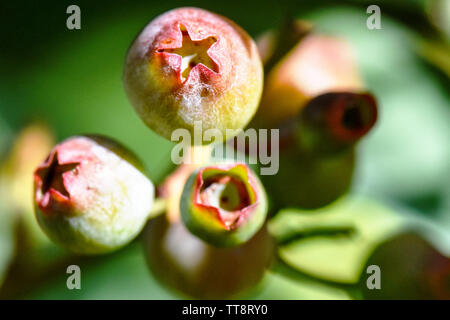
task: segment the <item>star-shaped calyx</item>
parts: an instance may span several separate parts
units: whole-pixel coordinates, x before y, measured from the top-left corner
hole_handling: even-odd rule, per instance
[[[56,191],[61,196],[66,198],[70,198],[69,193],[64,183],[63,176],[66,172],[70,172],[79,166],[79,162],[60,164],[58,158],[57,152],[53,152],[49,157],[46,162],[37,169],[35,174],[38,179],[40,179],[40,189],[42,196],[43,194],[46,199],[46,195],[52,190]]]
[[[238,221],[243,209],[250,205],[250,197],[244,182],[232,176],[218,176],[204,182],[200,192],[200,199],[203,204],[216,208],[226,227],[233,228],[234,224]]]
[[[180,30],[182,34],[182,43],[181,47],[175,48],[158,49],[157,52],[163,53],[162,52],[179,55],[182,59],[180,73],[182,82],[185,82],[188,77],[191,70],[199,64],[203,65],[215,73],[219,72],[218,66],[211,57],[207,53],[208,49],[218,40],[214,35],[201,40],[192,40],[186,28],[182,25],[180,25]]]

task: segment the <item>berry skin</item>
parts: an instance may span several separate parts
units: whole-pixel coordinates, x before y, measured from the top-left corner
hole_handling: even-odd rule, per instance
[[[76,253],[83,254],[99,254],[114,250],[130,242],[142,229],[153,205],[154,189],[152,182],[141,172],[141,167],[138,160],[127,150],[117,143],[104,137],[92,136],[77,136],[68,139],[54,147],[47,158],[37,169],[34,175],[36,216],[39,224],[46,234],[56,243]]]
[[[262,282],[265,271],[269,268],[274,256],[274,242],[268,233],[265,226],[258,231],[250,240],[238,247],[226,248],[218,248],[210,245],[190,233],[180,221],[169,221],[168,216],[160,216],[149,221],[143,233],[144,247],[148,265],[155,278],[163,284],[181,294],[190,298],[203,299],[224,299],[240,297],[249,290],[256,287]]]
[[[381,271],[381,290],[370,290],[367,286],[367,274],[362,274],[359,283],[364,299],[381,300],[401,299],[405,300],[450,300],[450,257],[444,255],[427,238],[423,237],[422,233],[415,230],[407,230],[396,235],[385,241],[375,248],[366,262],[362,270],[366,270],[368,266],[375,265],[379,267]]]
[[[353,150],[326,157],[311,157],[298,150],[296,146],[292,146],[280,152],[279,165],[280,168],[277,174],[262,176],[263,182],[267,187],[267,191],[270,195],[276,209],[280,209],[286,207],[296,207],[306,209],[316,209],[322,207],[331,203],[349,191],[352,181],[355,164],[355,155]]]
[[[344,41],[337,38],[310,33],[302,39],[270,69],[265,79],[264,91],[259,109],[252,122],[252,126],[266,128],[277,128],[284,122],[296,116],[309,101],[316,96],[329,92],[360,92],[364,87],[350,46]],[[263,51],[270,51],[265,44],[260,46]],[[267,35],[259,41],[267,43]]]
[[[180,203],[181,220],[192,233],[210,244],[220,247],[234,246],[242,244],[252,237],[262,226],[266,218],[268,207],[265,191],[261,183],[248,166],[242,163],[219,163],[198,169],[191,174],[185,185]]]
[[[153,130],[162,136],[170,140],[173,130],[180,128],[189,129],[192,135],[195,121],[201,121],[203,130],[218,129],[225,137],[225,129],[241,129],[247,124],[256,111],[262,91],[263,77],[262,65],[256,45],[247,33],[230,20],[216,14],[197,8],[178,8],[165,13],[150,22],[139,35],[130,48],[126,59],[123,77],[125,90],[133,106],[143,121]]]

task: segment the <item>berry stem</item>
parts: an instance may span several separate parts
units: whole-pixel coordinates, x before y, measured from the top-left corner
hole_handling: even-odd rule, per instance
[[[310,32],[312,28],[309,24],[303,21],[297,21],[290,16],[286,16],[282,24],[276,34],[274,46],[274,50],[271,56],[264,66],[264,70],[266,75],[272,70],[274,66]]]
[[[153,205],[149,215],[149,220],[154,218],[160,215],[165,213],[167,208],[167,200],[164,198],[156,198]]]

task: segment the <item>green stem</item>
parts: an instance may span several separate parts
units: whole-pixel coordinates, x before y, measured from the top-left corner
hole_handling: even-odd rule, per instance
[[[297,21],[291,16],[287,15],[282,25],[276,33],[275,36],[274,50],[271,56],[264,66],[264,70],[266,75],[272,70],[283,57],[287,55],[289,51],[297,45],[311,30],[311,26],[307,25],[305,22]]]
[[[166,212],[167,204],[167,200],[163,198],[156,198],[153,205],[148,219],[152,219]]]

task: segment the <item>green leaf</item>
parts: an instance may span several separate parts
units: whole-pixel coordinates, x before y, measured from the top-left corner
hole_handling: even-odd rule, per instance
[[[283,210],[269,223],[269,230],[278,240],[282,239],[278,251],[279,255],[285,263],[311,276],[330,281],[341,283],[357,283],[365,261],[378,243],[390,235],[398,231],[403,224],[404,218],[388,208],[364,198],[349,196],[325,208],[312,211],[308,210],[290,209]],[[296,234],[296,241],[283,242],[284,239],[291,237]]]
[[[347,291],[343,288],[328,285],[312,279],[304,278],[300,279],[296,276],[295,281],[283,274],[278,273],[277,271],[269,271],[266,277],[264,287],[258,292],[256,292],[252,295],[244,298],[262,300],[266,299],[307,300],[346,300],[351,298]]]

